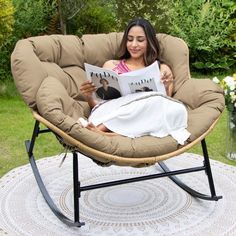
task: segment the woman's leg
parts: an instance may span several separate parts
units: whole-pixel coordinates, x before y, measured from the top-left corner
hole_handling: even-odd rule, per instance
[[[104,124],[100,124],[97,126],[98,130],[105,132],[111,132]]]

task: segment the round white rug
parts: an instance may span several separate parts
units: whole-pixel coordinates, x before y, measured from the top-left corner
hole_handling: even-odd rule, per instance
[[[57,219],[46,204],[37,186],[29,164],[15,169],[11,171],[0,179],[0,235],[6,235],[19,236],[23,235],[36,236],[52,235],[108,236],[116,235],[123,236],[185,235],[206,236],[236,235],[236,168],[212,160],[211,165],[217,194],[223,195],[223,199],[216,202],[200,200],[192,197],[177,186],[167,178],[163,178],[121,185],[83,192],[80,201],[81,210],[80,217],[87,224],[80,228],[69,228]],[[63,165],[59,167],[62,156],[45,158],[37,161],[40,170],[49,192],[57,205],[68,217],[73,218],[72,172],[72,158],[69,154]],[[144,168],[120,167],[115,166],[105,167],[98,166],[88,158],[80,155],[79,161],[81,182],[82,186],[101,182],[108,181],[160,172],[159,165]],[[200,165],[204,159],[200,156],[195,154],[183,154],[177,157],[169,159],[166,163],[173,168],[185,168]],[[209,194],[208,183],[204,172],[198,172],[179,176],[183,181],[196,189]]]

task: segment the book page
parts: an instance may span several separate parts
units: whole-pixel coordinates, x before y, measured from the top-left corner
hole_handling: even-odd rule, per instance
[[[114,71],[99,67],[95,66],[85,63],[85,67],[87,78],[93,82],[98,89],[96,91],[96,96],[98,99],[107,100],[116,98],[132,93],[147,91],[156,91],[165,95],[166,95],[166,91],[164,85],[160,80],[160,73],[159,66],[156,60],[154,63],[142,69],[132,71],[124,73],[119,75]]]
[[[154,62],[154,63],[142,69],[132,71],[119,75],[119,83],[121,88],[122,94],[122,95],[126,95],[126,94],[144,91],[156,91],[165,95],[166,95],[166,91],[164,85],[160,80],[160,72],[159,67],[157,61]]]
[[[97,88],[96,92],[95,92],[98,99],[107,100],[117,98],[121,96],[121,89],[118,82],[118,76],[114,71],[95,66],[85,63],[85,67],[87,79],[91,80],[95,85]]]

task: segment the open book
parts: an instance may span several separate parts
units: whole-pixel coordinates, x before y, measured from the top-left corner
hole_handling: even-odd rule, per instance
[[[166,91],[164,86],[160,79],[160,75],[159,66],[156,60],[154,63],[142,69],[137,69],[139,70],[132,71],[118,75],[116,72],[89,64],[85,63],[85,68],[87,79],[91,80],[95,85],[98,89],[96,90],[96,94],[98,98],[105,100],[112,99],[132,93],[140,92],[145,91],[156,91],[165,95],[166,95]]]

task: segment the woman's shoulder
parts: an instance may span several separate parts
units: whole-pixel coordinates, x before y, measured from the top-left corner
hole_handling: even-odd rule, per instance
[[[103,66],[103,68],[110,69],[111,69],[111,70],[119,64],[120,60],[109,60],[105,62]]]

